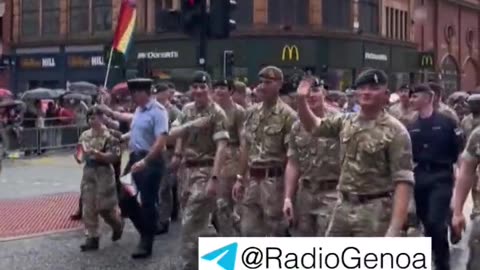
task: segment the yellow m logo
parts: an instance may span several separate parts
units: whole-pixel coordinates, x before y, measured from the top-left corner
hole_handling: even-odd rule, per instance
[[[289,46],[291,45],[286,45],[283,47],[282,56],[282,61],[288,60],[292,60],[299,61],[299,51],[297,46],[295,45]]]
[[[423,55],[421,59],[421,67],[433,67],[433,56],[431,55]]]

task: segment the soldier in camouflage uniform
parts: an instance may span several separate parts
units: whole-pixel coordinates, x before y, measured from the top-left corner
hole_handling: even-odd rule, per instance
[[[398,236],[407,219],[408,207],[414,181],[413,172],[412,149],[409,135],[405,127],[396,119],[384,111],[384,106],[388,99],[387,76],[382,70],[368,69],[361,73],[355,83],[358,94],[358,101],[361,108],[359,113],[328,117],[320,119],[310,110],[306,99],[310,93],[312,85],[312,80],[308,78],[302,81],[298,89],[298,112],[304,128],[314,136],[340,138],[341,148],[341,172],[339,182],[340,199],[334,210],[326,235],[331,236],[357,237],[376,236]]]
[[[177,141],[175,157],[183,156],[185,178],[180,179],[180,200],[182,211],[182,236],[181,245],[182,269],[198,269],[198,236],[215,235],[211,222],[211,216],[215,209],[216,194],[219,184],[220,173],[229,136],[227,128],[227,118],[223,110],[211,100],[211,80],[209,74],[200,71],[195,73],[190,88],[195,101],[187,104],[183,108],[181,117],[172,124],[173,128],[201,117],[210,117],[210,124],[203,128],[192,128]]]
[[[85,153],[85,164],[81,184],[81,192],[83,207],[83,220],[87,233],[86,243],[81,246],[82,251],[98,250],[99,246],[99,233],[98,235],[99,223],[98,216],[100,216],[113,228],[112,241],[116,241],[121,238],[123,230],[123,224],[118,209],[118,202],[117,191],[114,172],[112,165],[121,155],[121,151],[119,141],[111,135],[109,131],[102,121],[103,114],[100,110],[93,108],[88,115],[91,128],[80,135],[79,142]]]
[[[241,200],[240,223],[241,236],[285,236],[288,232],[288,224],[285,220],[282,213],[284,184],[283,176],[287,158],[287,151],[290,131],[296,118],[296,114],[291,107],[279,99],[279,92],[283,82],[283,73],[278,67],[268,66],[259,71],[260,83],[257,90],[262,102],[254,105],[247,110],[241,140],[240,174],[234,186],[233,195],[236,202]]]
[[[478,180],[477,169],[480,164],[480,127],[477,126],[471,133],[469,137],[464,151],[461,157],[462,157],[454,191],[453,204],[453,215],[451,224],[453,232],[457,235],[461,235],[466,226],[466,221],[463,212],[464,204],[469,192],[478,188],[475,184]],[[469,247],[470,249],[467,270],[475,270],[480,269],[480,217],[478,209],[479,202],[478,201],[478,195],[474,199],[474,208],[471,216],[472,222],[471,226],[472,230],[469,241]]]
[[[409,96],[410,86],[408,85],[402,85],[397,91],[399,98],[399,102],[394,104],[389,108],[388,112],[400,121],[405,125],[409,124],[416,119],[417,115],[416,111],[411,108],[409,100]]]
[[[295,219],[296,227],[294,233],[300,236],[324,236],[327,228],[328,222],[337,199],[337,194],[336,189],[340,173],[340,145],[338,139],[334,138],[320,138],[312,137],[310,133],[306,132],[300,121],[297,120],[293,125],[289,138],[288,159],[285,176],[285,197],[283,210],[286,218],[291,224]],[[333,117],[339,114],[339,110],[326,104],[324,100],[325,90],[316,79],[315,84],[312,89],[312,93],[308,100],[310,107],[315,114],[320,117]],[[296,194],[296,201],[294,206],[292,201]],[[298,186],[300,187],[295,195]]]
[[[167,233],[169,229],[170,219],[175,207],[177,198],[176,193],[175,182],[176,182],[174,173],[171,170],[164,175],[165,180],[160,182],[159,197],[159,213],[157,234]],[[181,111],[170,103],[170,88],[167,84],[161,83],[154,86],[153,92],[156,96],[157,101],[164,106],[168,113],[169,117],[169,126],[181,115]],[[170,162],[173,156],[175,144],[175,140],[168,140],[165,155],[165,161]]]
[[[232,198],[232,189],[239,171],[239,158],[240,136],[241,129],[243,125],[245,114],[245,109],[240,105],[234,102],[232,98],[233,88],[233,82],[226,80],[221,80],[213,84],[217,102],[225,112],[227,117],[227,127],[230,138],[226,149],[225,160],[221,169],[220,176],[222,180],[219,186],[219,190],[217,202],[217,208],[215,214],[215,225],[220,236],[234,236],[238,234],[238,230],[237,226],[239,219],[234,210],[234,202]]]
[[[469,138],[474,129],[480,125],[480,94],[472,94],[467,100],[469,105],[469,109],[471,113],[464,118],[461,123],[461,126],[467,138]],[[477,177],[471,191],[473,206],[471,217],[472,221],[475,217],[480,215],[480,191],[479,182]],[[479,170],[477,167],[477,176]]]

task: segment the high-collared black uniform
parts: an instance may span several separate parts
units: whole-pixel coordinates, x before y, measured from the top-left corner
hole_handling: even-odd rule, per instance
[[[454,175],[453,166],[463,146],[463,137],[457,125],[452,119],[435,111],[429,118],[419,118],[408,126],[408,130],[410,134],[412,142],[413,157],[415,165],[414,171],[415,175],[415,188],[414,192],[417,212],[418,217],[424,226],[426,236],[432,237],[432,247],[434,255],[434,260],[437,270],[450,270],[449,263],[448,222],[450,211],[450,203],[452,195],[454,183]]]

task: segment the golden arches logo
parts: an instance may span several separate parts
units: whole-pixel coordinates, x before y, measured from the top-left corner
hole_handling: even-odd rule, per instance
[[[283,47],[282,54],[282,61],[288,60],[292,60],[299,61],[300,56],[298,47],[295,45],[289,46],[291,45],[286,45]]]
[[[427,55],[422,55],[421,60],[421,67],[433,67],[434,63],[433,64],[434,59],[433,61],[433,56],[429,54],[425,54]]]

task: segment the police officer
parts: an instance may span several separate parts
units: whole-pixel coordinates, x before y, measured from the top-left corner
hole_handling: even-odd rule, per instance
[[[407,125],[411,138],[414,164],[415,184],[414,195],[418,217],[424,226],[426,236],[432,237],[432,245],[434,256],[434,262],[437,270],[450,270],[449,261],[448,222],[454,179],[453,167],[462,148],[463,135],[455,120],[435,110],[434,105],[435,94],[427,84],[422,84],[414,87],[411,91],[410,99],[412,108],[418,112],[418,116],[416,120]]]
[[[131,168],[132,177],[140,193],[141,201],[142,224],[140,229],[141,239],[136,251],[132,254],[132,258],[137,259],[151,256],[154,237],[157,227],[157,216],[158,212],[156,207],[161,179],[165,169],[165,163],[163,159],[163,152],[165,148],[169,127],[167,110],[151,96],[152,80],[148,79],[134,79],[128,81],[128,87],[132,94],[133,100],[137,106],[133,116],[131,127],[129,144],[130,156],[129,162],[126,169]]]

